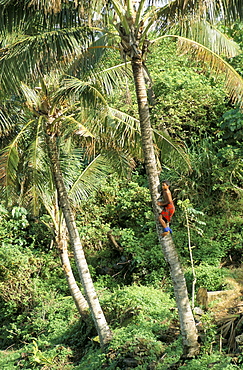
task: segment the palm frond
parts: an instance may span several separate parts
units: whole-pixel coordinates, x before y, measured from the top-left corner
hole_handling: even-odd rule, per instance
[[[48,188],[43,187],[39,189],[40,193],[39,194],[39,200],[40,204],[42,204],[47,212],[51,218],[52,222],[54,226],[54,231],[52,225],[44,223],[49,228],[50,228],[53,233],[58,230],[58,222],[57,218],[59,214],[57,214],[57,205],[56,207],[57,201],[58,203],[57,198],[56,191],[54,190],[50,193]]]
[[[44,182],[42,178],[42,182],[38,182],[38,187],[36,188],[38,192],[38,196],[39,208],[43,205],[46,210],[50,216],[53,224],[54,224],[54,230],[52,229],[52,225],[46,225],[53,230],[51,231],[53,232],[57,230],[58,230],[58,205],[57,194],[53,181],[51,171],[46,171],[45,174],[45,180]],[[32,188],[31,186],[28,190],[28,194],[26,194],[25,200],[28,200],[28,195],[29,197],[30,203],[32,199]],[[30,208],[27,206],[26,204],[26,208]]]
[[[95,141],[91,143],[92,149],[95,143],[96,150],[101,150],[118,155],[118,151],[121,156],[121,169],[127,166],[131,168],[133,164],[131,160],[131,156],[142,159],[143,158],[141,142],[141,138],[139,120],[125,113],[108,106],[102,111],[103,115],[99,117],[97,115],[95,120],[86,120],[94,137]],[[179,143],[173,141],[168,135],[161,133],[153,129],[156,146],[166,160],[168,165],[169,161],[171,166],[184,168],[185,170],[190,171],[191,167],[189,158],[184,149]],[[84,146],[88,149],[89,145],[86,141]]]
[[[153,7],[150,11],[145,14],[143,18],[144,18],[145,24],[145,25],[142,37],[141,36],[141,40],[143,40],[148,37],[148,35],[151,29],[154,28],[159,16],[159,11],[157,8]]]
[[[84,106],[90,106],[92,103],[94,107],[98,104],[106,105],[106,99],[105,94],[109,95],[113,93],[115,88],[119,87],[120,85],[124,86],[124,79],[131,77],[131,72],[130,63],[124,63],[108,68],[103,69],[102,66],[95,70],[93,69],[94,65],[86,74],[83,79],[72,76],[63,80],[62,85],[55,94],[54,99],[55,102],[62,101],[71,97],[75,100],[73,101],[81,100]]]
[[[31,125],[33,121],[29,121],[20,131],[15,137],[13,141],[6,147],[0,151],[0,179],[6,187],[13,185],[15,181],[16,177],[16,173],[18,165],[19,160],[18,147],[18,142],[24,133],[27,128]]]
[[[79,119],[77,119],[72,115],[65,115],[62,120],[62,133],[64,140],[71,136],[71,135],[75,134],[81,137],[90,138],[94,138],[94,134],[88,129],[86,125],[87,121],[88,118],[83,115],[83,111],[79,116]]]
[[[224,81],[225,88],[227,89],[229,96],[233,103],[238,104],[242,109],[243,103],[243,80],[241,76],[236,72],[234,68],[221,57],[206,47],[194,41],[187,39],[183,37],[177,37],[178,41],[178,48],[181,52],[186,53],[190,55],[194,61],[197,61],[208,70],[209,68],[215,76],[220,76]]]
[[[126,177],[127,178],[128,176],[135,167],[135,163],[134,158],[129,149],[118,147],[113,146],[107,150],[102,150],[101,152],[102,154],[113,170],[115,172],[120,176],[122,177]]]
[[[211,50],[205,46],[197,42],[178,35],[165,35],[160,37],[153,40],[154,43],[166,38],[172,38],[177,39],[177,43],[178,51],[183,54],[187,54],[192,61],[199,64],[207,73],[209,72],[215,76],[223,79],[225,88],[228,92],[230,98],[232,102],[238,105],[242,108],[243,104],[243,79],[229,63],[221,57]]]
[[[112,6],[114,7],[116,14],[119,18],[121,24],[124,28],[126,33],[129,34],[130,30],[129,25],[127,19],[125,15],[125,8],[122,3],[116,0],[112,0]]]
[[[138,9],[136,13],[135,27],[138,27],[142,19],[143,14],[144,12],[144,8],[146,5],[146,0],[141,0],[139,3]]]
[[[180,172],[181,171],[191,172],[191,165],[189,156],[186,152],[184,147],[180,144],[182,143],[174,142],[170,136],[165,133],[158,132],[157,130],[153,129],[154,134],[155,142],[160,153],[160,155],[163,160],[162,164],[170,167],[176,169],[180,168]]]
[[[76,77],[83,81],[87,81],[89,83],[100,87],[100,90],[104,93],[109,95],[114,92],[114,88],[124,86],[124,80],[132,77],[131,65],[130,62],[122,63],[108,68],[104,66],[103,60],[100,60],[97,66],[96,61],[88,66],[86,64],[85,68],[82,63],[79,67],[82,71],[82,73],[74,73],[74,77]],[[102,46],[97,49],[105,49],[105,45]],[[84,53],[83,57],[85,62],[86,55]],[[103,57],[106,54],[102,54]],[[88,65],[90,62],[88,60]]]
[[[84,51],[91,40],[89,31],[85,28],[78,28],[66,29],[58,30],[54,30],[31,36],[26,36],[8,47],[0,49],[1,84],[2,89],[8,92],[9,88],[17,91],[19,81],[26,81],[29,76],[36,78],[50,72],[53,68],[53,65],[61,70],[66,65],[70,63],[70,58],[72,59]],[[18,63],[15,62],[17,58]]]
[[[7,134],[10,130],[12,125],[8,117],[1,108],[0,110],[0,137],[4,136],[8,135]]]
[[[212,24],[206,21],[188,22],[179,22],[177,26],[174,28],[173,33],[199,43],[210,49],[213,52],[224,57],[229,58],[233,57],[241,53],[240,46],[225,34],[224,34]]]
[[[39,213],[40,205],[40,201],[39,188],[42,184],[47,174],[43,171],[44,167],[46,170],[45,161],[45,155],[43,151],[43,139],[41,138],[42,130],[42,122],[43,118],[39,117],[35,130],[32,135],[31,141],[27,151],[26,150],[27,170],[27,175],[29,179],[28,184],[30,184],[27,195],[25,193],[25,198],[28,198],[28,202],[29,208],[31,207],[33,214],[36,215]]]
[[[121,111],[114,108],[108,107],[108,115],[116,125],[112,124],[112,130],[114,131],[112,136],[113,138],[118,137],[119,139],[120,147],[125,146],[126,142],[132,150],[132,146],[137,149],[140,145],[141,137],[139,120],[131,116],[126,113]]]
[[[86,81],[83,81],[75,77],[66,78],[63,82],[63,84],[54,95],[54,99],[55,105],[58,101],[61,102],[71,98],[75,101],[82,101],[83,106],[90,106],[90,105],[94,106],[101,104],[105,105],[107,104],[106,100],[104,96],[97,87]]]
[[[217,12],[217,15],[220,15],[222,20],[226,23],[230,23],[240,21],[242,21],[243,17],[243,9],[242,2],[238,0],[218,0]],[[208,2],[210,6],[210,1],[208,1]]]
[[[73,27],[88,26],[90,17],[89,6],[95,2],[83,2],[78,6],[77,1],[68,3],[60,0],[50,1],[32,0],[28,1],[10,0],[0,0],[0,32],[23,32],[27,34],[32,34],[37,32],[41,32],[45,28],[50,30],[55,28],[58,29]],[[97,7],[95,11],[99,11]]]
[[[112,170],[107,161],[102,155],[99,155],[77,176],[69,191],[69,196],[73,199],[74,203],[79,204],[83,200],[89,196],[91,192],[98,188],[99,184],[102,179],[106,178],[111,171]]]
[[[54,184],[51,170],[51,166],[47,155],[44,141],[40,132],[38,138],[39,139],[34,140],[29,147],[29,149],[26,154],[26,159],[25,157],[26,164],[23,169],[23,172],[26,178],[21,201],[24,206],[28,209],[36,216],[40,213],[43,205],[52,218],[52,221],[55,222],[55,206],[56,202],[55,193],[55,188]],[[36,131],[36,138],[37,136],[37,129]]]
[[[83,52],[76,56],[74,60],[70,64],[70,65],[66,71],[67,75],[71,75],[79,78],[83,78],[86,74],[90,75],[90,74],[95,72],[95,67],[99,66],[101,62],[102,58],[104,58],[108,48],[114,48],[114,46],[108,46],[108,42],[107,35],[100,32],[96,32],[96,39],[88,46],[86,50],[83,50]],[[94,32],[95,34],[95,29]]]
[[[40,104],[40,97],[38,93],[33,89],[26,85],[27,84],[22,83],[20,87],[26,101],[26,103],[29,108],[29,109],[34,110],[32,109],[38,110],[38,108]]]
[[[105,107],[100,107],[99,111],[96,111],[95,116],[93,111],[90,112],[89,119],[87,120],[87,124],[94,136],[95,140],[93,143],[83,142],[87,149],[90,147],[90,152],[91,154],[95,144],[96,149],[113,150],[129,150],[131,154],[137,157],[141,157],[141,143],[139,121],[133,117],[125,113],[106,105]]]
[[[23,27],[24,23],[28,18],[28,9],[29,8],[24,5],[24,1],[21,5],[21,3],[17,4],[17,0],[15,4],[11,1],[5,0],[1,0],[0,3],[0,33],[5,34],[11,32],[15,32],[16,28],[20,31]]]
[[[102,88],[106,94],[110,94],[115,91],[114,90],[115,87],[120,87],[124,86],[124,80],[128,78],[132,77],[132,72],[130,66],[130,62],[126,62],[106,69],[102,69],[102,70],[97,72],[94,76],[94,81],[98,80],[99,84]]]
[[[201,18],[208,19],[211,21],[215,20],[219,21],[220,20],[231,22],[238,21],[243,19],[243,11],[241,1],[235,0],[215,0],[217,1],[205,0],[161,0],[157,6],[161,10],[157,13],[161,19],[161,25],[168,25],[175,24],[175,21],[186,17],[192,19],[192,18],[197,19]]]
[[[0,151],[0,179],[2,183],[6,188],[10,188],[15,184],[17,168],[18,168],[19,158],[16,142],[14,142],[14,144],[8,146]]]

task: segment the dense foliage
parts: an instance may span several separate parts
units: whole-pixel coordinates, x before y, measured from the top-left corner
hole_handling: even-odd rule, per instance
[[[14,207],[10,213],[2,207],[1,212],[1,253],[0,257],[1,275],[1,362],[9,370],[20,368],[63,369],[100,369],[104,367],[108,369],[131,368],[143,369],[147,368],[166,369],[171,361],[175,362],[180,356],[180,347],[177,343],[180,339],[175,304],[172,298],[172,289],[166,265],[156,237],[147,186],[141,185],[143,176],[135,172],[131,180],[125,181],[112,176],[101,187],[99,192],[87,200],[77,214],[79,228],[94,281],[99,292],[102,306],[114,333],[114,337],[106,352],[102,353],[98,347],[96,334],[92,325],[88,326],[79,319],[76,309],[67,289],[61,269],[57,251],[51,247],[51,235],[40,219],[31,219],[24,208]],[[239,211],[229,207],[230,214],[226,220],[223,213],[207,215],[202,237],[192,230],[191,236],[194,247],[193,253],[196,267],[197,287],[204,286],[209,290],[228,289],[226,277],[230,274],[226,268],[220,268],[221,263],[230,263],[242,253],[242,220],[239,216]],[[212,325],[210,316],[205,315],[203,351],[200,363],[207,368],[208,364],[215,363],[215,370],[223,362],[226,369],[233,369],[230,359],[218,353],[219,345],[216,339],[213,353],[210,346],[218,332]],[[183,224],[183,212],[178,208],[173,224],[173,235],[180,250],[190,293],[192,280],[186,230]],[[194,360],[183,368],[197,369],[199,360]],[[232,224],[233,230],[225,231],[225,222]],[[116,244],[108,237],[111,232]],[[37,239],[33,236],[43,235]]]
[[[87,259],[105,314],[114,334],[113,339],[103,353],[99,347],[97,335],[92,323],[81,320],[69,292],[61,266],[59,255],[53,244],[54,230],[51,220],[42,209],[36,218],[25,208],[16,206],[6,207],[3,201],[0,210],[0,316],[2,324],[0,330],[0,367],[6,370],[23,369],[89,370],[114,369],[166,369],[180,358],[181,352],[179,327],[169,272],[156,236],[149,192],[143,166],[136,157],[137,163],[129,179],[120,178],[114,174],[107,177],[95,192],[76,209],[77,223]],[[168,133],[187,153],[191,167],[179,171],[162,149],[163,168],[161,179],[165,177],[171,181],[176,210],[172,223],[173,235],[184,269],[189,292],[191,292],[193,278],[188,249],[188,237],[183,210],[178,204],[179,200],[189,199],[194,210],[190,231],[197,282],[196,288],[205,287],[209,290],[230,289],[228,277],[234,277],[235,269],[241,267],[243,231],[242,205],[242,140],[243,114],[235,107],[231,106],[220,82],[214,78],[204,75],[198,66],[189,67],[186,56],[176,56],[174,42],[159,47],[157,52],[149,61],[154,84],[155,104],[150,106],[154,128]],[[239,345],[229,357],[227,343],[220,346],[219,331],[209,310],[200,318],[202,327],[200,333],[202,344],[201,356],[183,365],[183,370],[212,369],[242,369],[242,349]],[[112,102],[124,109],[129,106],[129,113],[133,114],[136,108],[128,103],[128,95],[123,92]],[[79,280],[71,249],[69,253],[75,277]],[[195,227],[198,222],[201,230]],[[243,329],[240,325],[237,334]]]

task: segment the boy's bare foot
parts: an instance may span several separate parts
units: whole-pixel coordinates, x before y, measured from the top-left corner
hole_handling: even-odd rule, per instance
[[[163,237],[169,234],[171,232],[169,231],[165,232],[164,232],[161,234],[162,236]]]

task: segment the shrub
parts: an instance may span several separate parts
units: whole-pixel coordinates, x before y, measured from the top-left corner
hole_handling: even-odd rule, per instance
[[[107,347],[105,355],[93,347],[89,351],[82,359],[77,369],[88,370],[94,369],[98,370],[104,368],[111,370],[114,369],[123,369],[127,368],[146,369],[152,365],[154,369],[158,365],[167,345],[160,340],[169,327],[171,321],[175,319],[174,314],[171,309],[175,303],[171,300],[169,294],[163,292],[159,289],[134,285],[129,287],[125,287],[114,292],[104,291],[101,297],[101,302],[111,326],[114,334],[112,341]]]
[[[224,269],[207,264],[206,265],[205,263],[195,267],[195,272],[197,280],[196,285],[198,287],[204,287],[209,291],[213,291],[220,290],[224,288],[226,284],[225,284],[224,280],[226,276],[226,270],[224,270]],[[187,282],[189,293],[191,290],[193,278],[191,268],[188,268],[185,273],[185,277]]]

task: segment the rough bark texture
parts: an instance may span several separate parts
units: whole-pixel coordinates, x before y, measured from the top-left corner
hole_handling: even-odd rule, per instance
[[[111,340],[112,335],[99,302],[92,280],[87,263],[81,243],[74,216],[70,203],[63,179],[60,167],[58,151],[56,141],[56,137],[47,134],[46,133],[47,146],[49,150],[49,156],[52,166],[52,171],[58,194],[59,205],[62,210],[65,220],[69,236],[70,242],[73,248],[75,259],[84,290],[86,299],[88,303],[99,337],[101,346],[103,346]]]
[[[153,199],[153,210],[156,215],[158,211],[157,202],[158,195],[159,177],[154,149],[153,140],[152,130],[150,122],[150,118],[149,107],[147,98],[147,94],[143,71],[143,67],[141,59],[135,58],[135,56],[132,60],[132,66],[137,98],[139,114],[142,143],[145,164],[146,172],[148,177],[150,190]]]
[[[200,347],[198,341],[197,328],[196,330],[195,322],[190,303],[185,279],[176,249],[170,234],[163,238],[160,236],[163,252],[165,259],[169,264],[171,276],[173,284],[175,297],[177,304],[181,333],[183,341],[183,357],[190,358],[196,356],[199,352]]]
[[[150,122],[150,116],[145,83],[143,73],[142,59],[138,56],[132,57],[132,66],[137,98],[139,112],[142,142],[146,170],[149,182],[150,191],[152,199],[153,210],[156,220],[156,224],[159,238],[165,258],[169,265],[177,304],[180,324],[180,327],[183,340],[183,356],[187,358],[193,357],[199,353],[199,347],[197,331],[188,296],[188,293],[184,276],[176,250],[171,236],[169,235],[163,239],[161,235],[163,229],[158,222],[158,211],[157,200],[159,195],[158,191],[159,181],[159,175],[157,169],[156,159],[154,150],[152,130]]]
[[[80,290],[77,284],[72,271],[68,254],[68,250],[67,235],[66,230],[64,230],[58,236],[56,241],[60,256],[64,272],[68,285],[69,289],[74,301],[77,308],[81,316],[84,320],[84,321],[88,321],[89,313],[89,307],[87,302]]]

